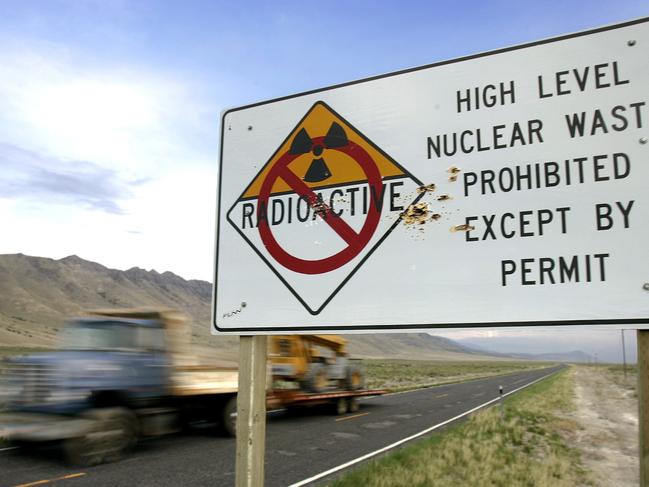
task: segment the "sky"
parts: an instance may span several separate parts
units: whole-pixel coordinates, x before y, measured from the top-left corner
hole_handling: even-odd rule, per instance
[[[643,1],[407,1],[280,1],[270,2],[79,0],[0,1],[0,253],[19,253],[56,258],[74,254],[118,270],[137,266],[205,280],[212,279],[220,113],[225,109],[374,75],[646,16],[649,6]]]

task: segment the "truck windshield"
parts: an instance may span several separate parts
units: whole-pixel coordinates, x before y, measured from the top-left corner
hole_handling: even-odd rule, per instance
[[[131,349],[138,348],[137,331],[137,327],[117,322],[112,322],[90,323],[79,322],[72,325],[65,329],[63,337],[63,347],[67,349],[87,350],[92,349]]]

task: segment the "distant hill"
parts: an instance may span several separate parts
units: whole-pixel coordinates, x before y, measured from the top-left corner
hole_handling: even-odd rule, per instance
[[[525,360],[561,362],[578,363],[590,363],[594,361],[594,357],[583,351],[577,350],[562,352],[534,353],[509,353],[497,352],[492,350],[488,350],[486,346],[482,346],[474,340],[459,340],[453,343],[458,344],[468,350],[472,350],[476,353],[488,354],[496,356]]]
[[[575,351],[547,353],[531,354],[514,354],[508,355],[513,357],[525,360],[535,360],[560,362],[583,363],[589,363],[594,362],[594,357],[582,351],[577,350]]]
[[[209,282],[198,280],[186,280],[170,272],[149,271],[136,267],[123,271],[109,268],[74,255],[57,260],[20,254],[0,254],[0,347],[56,347],[56,336],[68,318],[80,314],[86,309],[149,306],[173,307],[185,313],[192,321],[191,335],[193,344],[209,346],[215,355],[227,359],[236,359],[238,352],[238,338],[233,336],[213,337],[209,331],[212,286]],[[401,334],[380,334],[348,335],[350,352],[357,357],[432,359],[488,359],[487,354],[463,346],[450,340],[423,333]]]

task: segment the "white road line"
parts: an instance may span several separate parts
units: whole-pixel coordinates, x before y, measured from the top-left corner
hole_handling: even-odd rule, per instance
[[[0,452],[4,451],[15,450],[13,449],[17,449],[20,447],[15,446],[14,447],[10,447],[0,448]]]
[[[289,487],[299,487],[303,486],[327,476],[373,457],[426,434],[472,413],[493,403],[497,402],[501,398],[495,398],[454,417],[426,429],[413,435],[398,441],[392,444],[362,456],[343,464],[311,477],[290,485]],[[513,394],[538,382],[558,372],[554,370],[552,373],[544,376],[516,389],[504,394],[503,397]]]

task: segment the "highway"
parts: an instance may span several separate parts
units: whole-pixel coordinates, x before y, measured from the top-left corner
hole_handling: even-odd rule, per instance
[[[297,485],[322,485],[347,469],[327,472],[430,429],[442,423],[460,421],[463,414],[499,397],[499,385],[506,394],[558,371],[558,367],[521,372],[495,377],[364,399],[359,412],[340,416],[321,414],[290,415],[282,411],[268,413],[265,474],[267,487]],[[206,432],[195,431],[141,442],[129,457],[119,462],[82,469],[64,466],[55,448],[26,452],[20,449],[0,449],[0,486],[30,486],[54,484],[60,487],[147,486],[234,486],[235,439],[212,436]],[[360,465],[361,460],[348,468]]]

